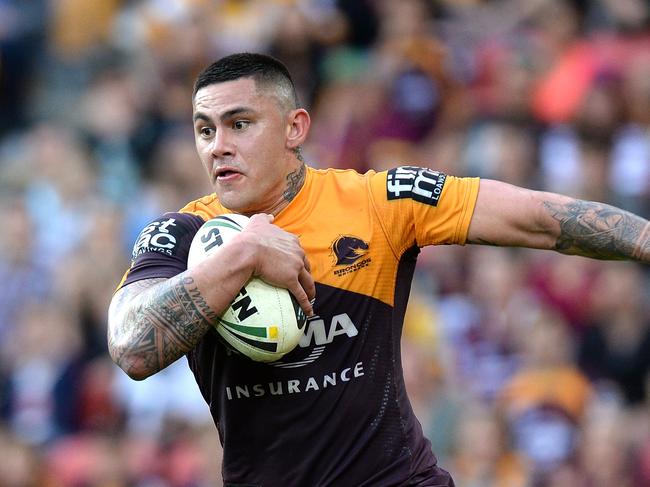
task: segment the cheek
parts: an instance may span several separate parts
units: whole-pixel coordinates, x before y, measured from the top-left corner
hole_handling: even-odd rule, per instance
[[[201,165],[204,171],[209,174],[211,173],[211,169],[203,158],[203,157],[200,156],[201,161]]]
[[[264,140],[263,143],[257,145],[255,149],[260,158],[264,160],[264,167],[268,172],[272,172],[274,167],[276,167],[285,157],[285,148],[283,144],[278,142],[282,138],[274,138],[270,140]]]
[[[202,165],[206,171],[210,172],[211,168],[211,164],[210,160],[209,151],[201,144],[197,142],[195,145],[197,153]]]

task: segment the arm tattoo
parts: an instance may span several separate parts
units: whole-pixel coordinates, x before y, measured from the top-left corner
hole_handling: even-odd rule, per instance
[[[166,367],[195,346],[218,317],[210,308],[191,278],[179,276],[168,280],[152,280],[137,282],[119,291],[120,295],[116,295],[116,312],[123,315],[116,319],[117,325],[109,328],[108,337],[109,349],[114,360],[123,370],[129,374],[148,376]],[[122,311],[123,306],[128,307]],[[157,286],[153,289],[145,289]]]
[[[600,203],[580,200],[575,200],[569,203],[563,204],[546,201],[543,205],[550,215],[560,223],[560,234],[555,245],[555,249],[563,253],[572,254],[601,259],[633,259],[645,262],[650,262],[650,222],[638,216],[615,207]]]
[[[290,173],[286,176],[287,182],[287,187],[283,194],[284,199],[289,202],[293,200],[303,185],[305,180],[306,167],[304,163],[296,170]]]

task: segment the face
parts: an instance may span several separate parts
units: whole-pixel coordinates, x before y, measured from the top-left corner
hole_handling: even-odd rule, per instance
[[[193,104],[194,132],[197,151],[221,204],[231,210],[245,214],[262,212],[277,213],[283,206],[283,195],[287,188],[287,175],[299,168],[300,163],[295,157],[293,151],[302,141],[301,137],[296,138],[295,116],[300,110],[285,110],[281,108],[279,100],[270,93],[257,89],[254,79],[245,78],[237,80],[209,85],[197,91]]]

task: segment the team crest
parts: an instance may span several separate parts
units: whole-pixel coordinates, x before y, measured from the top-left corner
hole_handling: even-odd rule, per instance
[[[336,266],[352,264],[368,253],[369,245],[364,241],[358,237],[343,235],[345,236],[340,236],[333,242],[331,247]]]

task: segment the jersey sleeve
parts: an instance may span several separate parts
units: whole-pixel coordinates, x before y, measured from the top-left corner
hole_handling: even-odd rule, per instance
[[[188,253],[193,237],[204,222],[200,216],[187,213],[166,213],[161,217],[149,223],[140,233],[134,245],[131,260],[131,265],[124,275],[117,289],[138,280],[154,278],[170,278],[186,270]]]
[[[370,182],[373,204],[386,234],[394,250],[398,256],[415,245],[419,247],[444,244],[465,244],[479,189],[479,178],[463,178],[451,176],[426,168],[410,166],[402,166],[372,175]]]

